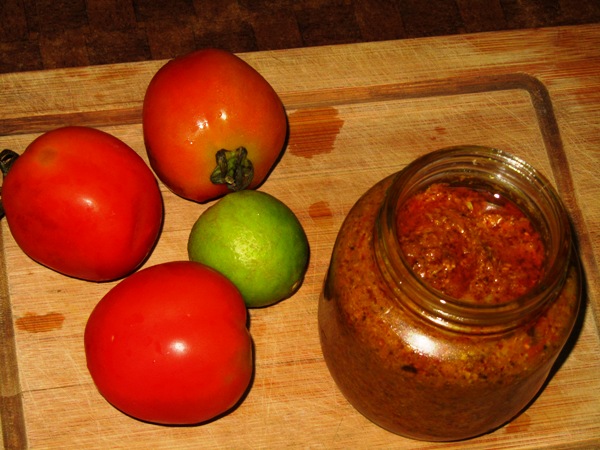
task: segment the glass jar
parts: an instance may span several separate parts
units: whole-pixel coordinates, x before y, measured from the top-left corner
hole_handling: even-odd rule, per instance
[[[580,294],[580,268],[572,241],[570,223],[563,205],[548,181],[525,161],[500,150],[475,146],[460,146],[436,151],[419,158],[400,172],[381,181],[364,194],[352,208],[339,231],[319,304],[318,320],[322,351],[331,374],[342,393],[359,412],[378,425],[397,434],[419,440],[444,441],[468,439],[491,431],[507,423],[528,405],[542,387],[571,332],[579,310]],[[486,257],[488,243],[479,247],[481,237],[472,235],[466,239],[482,252],[467,248],[456,264],[466,264],[460,269],[466,277],[470,268],[487,264],[487,275],[474,283],[489,290],[482,298],[450,296],[432,282],[440,270],[454,270],[446,264],[432,269],[410,262],[402,240],[403,220],[398,220],[402,207],[432,186],[463,189],[462,193],[484,196],[487,212],[501,211],[515,205],[527,224],[533,226],[541,242],[539,275],[525,292],[517,289],[525,279],[519,275],[531,272],[529,257],[523,257],[520,247],[531,246],[530,233],[514,226],[514,231],[528,235],[495,238],[500,250],[509,249],[509,266],[496,267],[495,256]],[[458,246],[447,233],[455,232],[460,221],[451,220],[429,229],[425,241],[432,245],[422,251],[425,261],[435,259],[436,252]],[[423,201],[424,209],[413,215],[417,218],[430,217]],[[466,200],[467,216],[473,207],[471,200]],[[492,220],[484,214],[475,223]],[[472,223],[458,234],[477,228]],[[504,293],[498,297],[489,296],[491,291]],[[500,224],[511,222],[494,216]],[[515,297],[506,296],[514,290]]]

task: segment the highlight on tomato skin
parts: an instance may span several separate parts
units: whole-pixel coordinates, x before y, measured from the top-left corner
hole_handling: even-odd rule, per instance
[[[282,102],[270,83],[256,70],[238,56],[219,49],[202,49],[169,61],[158,70],[149,83],[144,98],[142,120],[144,139],[150,164],[159,179],[174,193],[189,200],[204,203],[236,190],[255,189],[266,179],[282,155],[288,131],[286,112]]]
[[[146,163],[132,148],[116,137],[98,129],[81,126],[67,126],[48,131],[31,142],[21,155],[6,149],[0,157],[0,166],[5,173],[2,188],[2,205],[11,234],[23,252],[35,261],[66,276],[97,282],[116,280],[133,272],[147,259],[157,242],[162,225],[163,215],[162,197],[156,178]]]
[[[202,264],[188,261],[173,261],[145,268],[119,282],[100,300],[90,315],[85,328],[84,343],[88,370],[100,394],[111,404],[123,413],[146,422],[175,425],[197,425],[225,415],[242,402],[245,394],[249,390],[254,367],[252,338],[248,329],[247,309],[237,288],[222,274]]]

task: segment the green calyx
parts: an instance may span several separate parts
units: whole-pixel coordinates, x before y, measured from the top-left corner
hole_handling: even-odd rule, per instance
[[[9,149],[4,149],[0,154],[0,171],[5,178],[10,170],[12,166],[19,156],[19,154]],[[4,217],[5,213],[1,198],[1,194],[0,195],[0,219]],[[0,192],[1,193],[1,187]]]
[[[16,160],[19,156],[17,153],[9,149],[4,149],[0,154],[0,172],[5,176],[7,175],[10,169]]]
[[[226,184],[230,190],[235,191],[246,189],[250,184],[253,178],[253,165],[247,156],[247,151],[244,147],[240,147],[233,151],[222,149],[216,153],[216,166],[210,177],[211,182],[215,184]]]

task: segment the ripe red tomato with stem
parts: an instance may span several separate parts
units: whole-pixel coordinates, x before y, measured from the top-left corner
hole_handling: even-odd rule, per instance
[[[188,261],[175,261],[152,266],[139,271],[120,282],[104,296],[91,313],[85,329],[84,340],[88,369],[100,393],[114,406],[126,414],[145,421],[164,424],[197,424],[214,418],[230,410],[242,397],[249,385],[253,369],[252,341],[247,326],[247,311],[241,295],[232,283],[220,273],[202,264]]]
[[[150,253],[158,238],[162,224],[163,204],[157,181],[149,167],[134,150],[116,137],[97,129],[86,127],[62,127],[43,134],[34,140],[20,156],[15,152],[6,149],[0,156],[0,166],[4,175],[2,190],[2,206],[11,232],[16,242],[25,253],[34,260],[65,275],[91,281],[108,281],[126,276],[140,266]]]
[[[143,107],[143,131],[150,164],[163,183],[179,196],[198,202],[205,202],[226,194],[230,190],[252,189],[261,184],[268,175],[282,152],[287,134],[287,118],[282,102],[268,81],[252,67],[237,56],[223,50],[203,49],[172,60],[159,69],[150,82],[145,95]]]

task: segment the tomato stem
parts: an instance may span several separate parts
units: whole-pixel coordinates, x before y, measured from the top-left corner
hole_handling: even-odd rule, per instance
[[[210,177],[211,182],[215,184],[226,184],[230,190],[237,191],[245,189],[250,185],[253,177],[253,165],[247,156],[247,151],[244,147],[240,147],[233,151],[222,149],[216,153],[216,166]]]
[[[9,149],[4,149],[0,154],[0,170],[4,178],[8,174],[12,166],[16,160],[19,156],[19,154]],[[1,194],[0,195],[0,219],[4,217],[5,213],[4,208],[2,203]]]
[[[0,170],[5,177],[14,163],[19,156],[17,153],[9,149],[4,149],[0,154]]]

